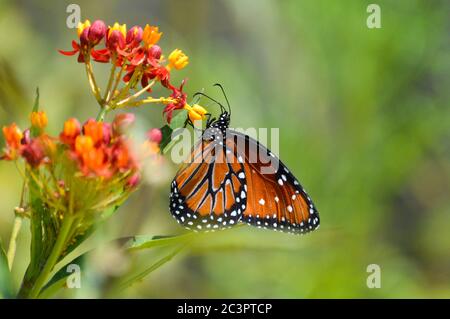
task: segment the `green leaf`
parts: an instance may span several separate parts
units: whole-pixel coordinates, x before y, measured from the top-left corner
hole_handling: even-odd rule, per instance
[[[171,140],[171,135],[173,131],[170,127],[169,125],[165,125],[160,129],[162,133],[162,139],[160,144],[160,148],[163,153],[164,151],[164,150]]]
[[[37,112],[39,109],[39,99],[40,95],[39,88],[38,86],[36,89],[36,95],[34,105],[32,110],[33,112]]]
[[[39,88],[36,88],[36,95],[34,105],[32,111],[33,112],[37,112],[39,109],[39,99],[40,95],[39,92]],[[34,127],[31,127],[31,131],[30,132],[32,137],[35,137],[39,135],[39,129]]]
[[[128,238],[124,246],[128,251],[132,251],[152,248],[178,244],[186,242],[194,238],[195,233],[188,233],[183,235],[173,236],[145,236],[147,235],[139,236],[135,236]]]
[[[72,264],[76,264],[81,267],[85,263],[87,252],[72,260],[62,267],[60,269],[43,288],[41,294],[40,292],[39,298],[50,298],[55,294],[61,289],[65,287],[67,279],[72,273],[67,271],[68,265]]]
[[[11,273],[9,269],[7,256],[3,247],[1,240],[0,241],[0,297],[3,298],[12,298],[13,296],[13,288],[12,277]]]
[[[125,289],[134,284],[140,281],[141,281],[148,275],[165,264],[173,259],[179,252],[186,247],[186,243],[174,249],[171,253],[160,259],[148,268],[141,272],[124,281],[118,285],[118,289],[121,290]]]
[[[180,110],[172,119],[170,124],[170,128],[173,130],[177,129],[178,128],[184,127],[186,122],[187,118],[188,111],[184,109],[182,110]]]

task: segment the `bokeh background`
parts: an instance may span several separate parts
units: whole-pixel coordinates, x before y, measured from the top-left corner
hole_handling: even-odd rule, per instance
[[[189,66],[177,74],[178,79],[189,78],[187,91],[191,94],[203,88],[213,96],[221,97],[211,85],[220,81],[225,87],[233,108],[232,125],[236,127],[280,127],[280,157],[301,180],[320,210],[322,223],[320,230],[308,236],[294,236],[244,227],[217,234],[191,250],[182,253],[138,284],[120,292],[109,289],[113,276],[140,272],[165,253],[164,249],[125,255],[109,247],[98,249],[83,270],[82,289],[66,290],[59,297],[132,297],[143,298],[198,297],[351,298],[378,297],[387,298],[450,298],[450,78],[449,1],[382,1],[214,0],[78,1],[83,19],[102,19],[110,24],[119,21],[128,25],[156,24],[165,32],[160,44],[166,52],[179,46],[191,57]],[[25,127],[37,85],[41,90],[41,106],[49,113],[49,131],[57,134],[66,118],[75,116],[83,120],[96,115],[97,106],[89,91],[83,68],[74,59],[58,55],[57,48],[68,49],[76,31],[66,27],[68,1],[0,0],[0,126],[13,121]],[[94,246],[115,238],[137,234],[166,235],[184,233],[167,210],[170,181],[177,169],[168,157],[164,168],[148,169],[145,185],[101,228],[90,242]],[[0,162],[0,237],[7,243],[13,220],[13,209],[19,202],[21,180],[12,163]],[[27,222],[20,235],[14,275],[18,284],[28,262],[29,231]],[[139,129],[163,125],[162,106],[150,106],[137,110]],[[381,6],[382,29],[367,29],[367,5],[374,2]],[[381,266],[381,289],[369,289],[366,284],[368,264]],[[106,78],[107,68],[97,67],[96,72]]]

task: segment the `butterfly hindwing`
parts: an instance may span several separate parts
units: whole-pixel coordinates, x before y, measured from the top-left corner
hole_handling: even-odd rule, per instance
[[[295,177],[282,162],[263,145],[249,136],[230,130],[227,137],[234,142],[228,142],[238,146],[238,155],[245,157],[245,161],[244,165],[245,169],[247,186],[247,206],[243,214],[242,221],[254,226],[287,232],[296,233],[306,233],[317,228],[320,222],[318,213],[311,199]]]

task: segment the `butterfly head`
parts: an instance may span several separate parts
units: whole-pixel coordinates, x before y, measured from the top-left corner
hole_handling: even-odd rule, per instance
[[[218,119],[213,119],[208,123],[207,124],[206,128],[203,134],[203,139],[206,140],[211,140],[218,139],[216,140],[224,139],[226,135],[226,130],[228,129],[230,122],[230,115],[227,111],[223,111],[219,117]]]

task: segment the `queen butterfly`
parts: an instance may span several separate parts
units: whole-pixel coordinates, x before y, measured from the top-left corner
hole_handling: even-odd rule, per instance
[[[229,228],[239,223],[244,223],[263,228],[298,234],[308,233],[319,227],[319,215],[311,199],[295,177],[281,161],[265,147],[256,140],[247,135],[229,129],[231,110],[222,86],[218,85],[222,90],[228,105],[228,112],[222,104],[202,93],[198,93],[211,99],[221,107],[221,115],[217,120],[209,118],[200,140],[194,147],[189,158],[180,169],[171,184],[170,203],[170,211],[177,221],[188,229],[196,231],[202,230],[211,231]]]

